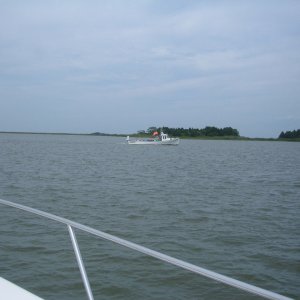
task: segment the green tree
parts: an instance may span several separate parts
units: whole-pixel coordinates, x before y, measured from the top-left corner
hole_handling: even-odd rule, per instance
[[[147,130],[148,135],[149,134],[153,134],[153,132],[157,131],[157,128],[155,126],[151,126],[153,127],[149,127]]]
[[[286,138],[291,139],[300,138],[300,129],[296,130],[283,132],[284,131],[282,131],[279,136],[278,138],[284,138],[282,139]]]
[[[237,129],[233,129],[232,127],[219,128],[212,126],[208,126],[202,129],[195,128],[191,128],[191,127],[187,129],[183,128],[170,128],[165,126],[157,128],[156,127],[151,127],[146,131],[148,132],[151,128],[150,132],[151,134],[154,130],[154,129],[169,134],[171,136],[176,136],[180,137],[183,136],[190,137],[211,136],[209,137],[218,136],[239,136],[239,133]]]

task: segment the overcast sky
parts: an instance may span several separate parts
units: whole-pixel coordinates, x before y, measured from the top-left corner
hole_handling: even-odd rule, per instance
[[[277,137],[281,131],[300,129],[300,0],[222,0],[196,1],[181,0],[142,0],[62,1],[0,0],[0,131],[68,132],[89,133],[97,131],[111,133],[130,133],[153,126],[184,127],[202,128],[206,126],[231,127],[238,129],[241,135],[252,137]]]

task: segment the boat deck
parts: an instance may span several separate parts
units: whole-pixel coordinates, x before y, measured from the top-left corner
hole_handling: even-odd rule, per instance
[[[0,283],[1,299],[5,299],[24,300],[43,300],[43,299],[35,295],[7,280],[1,277],[0,278]]]

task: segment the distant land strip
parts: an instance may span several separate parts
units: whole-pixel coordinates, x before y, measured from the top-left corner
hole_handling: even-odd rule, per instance
[[[76,136],[95,136],[119,137],[123,137],[130,136],[138,138],[145,138],[151,136],[151,133],[143,132],[139,131],[138,133],[126,134],[121,134],[103,133],[99,132],[87,133],[74,133],[52,132],[34,132],[12,131],[0,131],[0,134],[21,134],[44,135],[53,135]],[[181,139],[200,140],[225,140],[248,141],[283,141],[296,142],[300,142],[300,137],[283,137],[282,132],[278,138],[256,138],[258,137],[253,138],[241,136],[223,135],[225,136],[191,136],[181,135],[180,137]],[[287,136],[289,136],[289,131],[287,131]]]
[[[93,133],[72,133],[54,132],[31,132],[13,131],[0,131],[0,134],[25,134],[44,135],[68,135],[73,136],[71,135],[80,136],[116,136],[125,137],[129,134],[117,134],[101,133],[97,132]]]
[[[139,130],[135,136],[151,136],[160,132],[164,132],[171,136],[179,137],[183,139],[191,139],[228,140],[244,140],[267,141],[300,141],[300,129],[286,132],[281,132],[278,138],[252,138],[240,136],[239,131],[231,127],[220,128],[213,126],[207,126],[204,128],[170,128],[165,126],[161,127],[152,126],[145,130]]]

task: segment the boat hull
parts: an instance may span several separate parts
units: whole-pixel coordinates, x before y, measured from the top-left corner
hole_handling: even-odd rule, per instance
[[[179,143],[179,138],[171,138],[173,139],[162,141],[156,141],[138,140],[130,140],[126,142],[131,145],[178,145]]]

